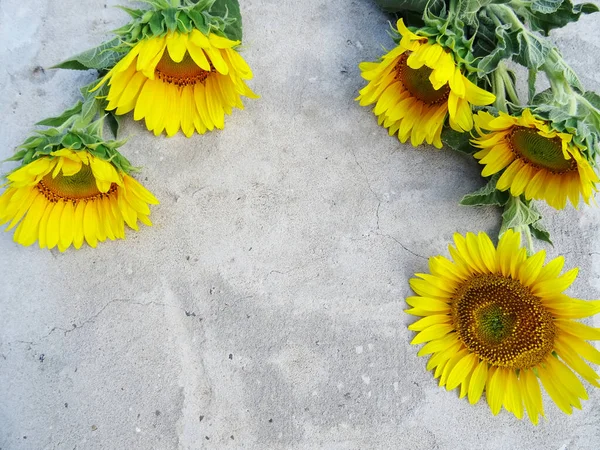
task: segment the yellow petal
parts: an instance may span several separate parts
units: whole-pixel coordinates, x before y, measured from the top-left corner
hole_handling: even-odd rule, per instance
[[[166,39],[166,43],[170,58],[176,63],[180,63],[183,59],[185,55],[187,48],[188,35],[180,33],[175,32],[167,34]]]
[[[75,209],[72,201],[67,201],[63,209],[60,219],[59,249],[62,251],[70,246],[73,240],[74,232],[74,221]]]
[[[97,221],[98,221],[96,209],[96,205],[94,201],[88,201],[86,204],[84,213],[83,218],[83,230],[85,239],[89,246],[93,248],[97,246],[98,239],[97,238]]]
[[[58,244],[60,233],[60,221],[65,204],[64,200],[59,200],[55,205],[50,214],[48,220],[46,227],[46,244],[48,249],[52,249]]]

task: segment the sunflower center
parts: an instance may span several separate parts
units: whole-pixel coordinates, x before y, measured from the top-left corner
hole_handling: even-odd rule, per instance
[[[553,172],[567,172],[576,169],[576,164],[573,159],[565,160],[562,149],[562,141],[559,137],[549,138],[539,135],[536,129],[525,127],[514,127],[509,136],[509,141],[512,149],[516,156],[524,159],[536,167],[548,169]]]
[[[518,281],[497,274],[474,275],[458,289],[452,307],[454,324],[461,339],[468,349],[491,364],[497,366],[524,369],[529,368],[541,362],[552,351],[554,344],[555,328],[551,314],[544,308],[539,299]]]
[[[210,73],[215,71],[211,63],[211,71],[206,71],[198,67],[187,51],[182,61],[178,63],[174,62],[170,57],[167,50],[165,51],[154,72],[158,78],[165,82],[179,86],[193,85],[204,82]]]
[[[414,97],[426,104],[431,105],[445,102],[448,98],[450,91],[450,86],[446,84],[436,91],[428,78],[434,70],[424,65],[418,69],[413,69],[408,66],[406,62],[408,58],[408,54],[404,53],[401,57],[395,68],[396,72],[396,77],[410,93]]]
[[[87,165],[82,165],[81,171],[71,176],[63,176],[62,170],[56,177],[52,178],[52,173],[48,173],[37,185],[38,190],[51,202],[56,202],[60,200],[70,200],[74,202],[81,200],[89,200],[103,196],[112,193],[118,188],[114,182],[107,193],[101,193],[98,189],[91,168]]]

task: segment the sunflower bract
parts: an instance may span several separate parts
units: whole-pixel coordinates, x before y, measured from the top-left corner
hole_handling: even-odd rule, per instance
[[[134,120],[145,119],[146,127],[157,135],[165,131],[169,137],[181,130],[188,138],[195,132],[202,134],[209,130],[224,128],[224,114],[231,114],[233,107],[244,109],[241,97],[258,98],[243,80],[252,79],[252,71],[235,49],[240,43],[211,33],[207,36],[195,29],[188,33],[171,32],[163,36],[148,37],[140,41],[107,73],[98,86],[108,81],[109,87],[107,110],[116,110],[116,114],[121,115],[134,111]]]
[[[85,240],[93,248],[100,241],[125,238],[124,224],[138,231],[138,220],[150,226],[148,204],[158,204],[156,198],[132,177],[120,171],[109,162],[101,159],[84,150],[61,149],[32,161],[8,175],[8,187],[0,197],[0,225],[9,223],[6,232],[15,227],[14,241],[27,247],[38,240],[40,248],[57,248],[62,252],[72,245],[79,250]]]
[[[405,300],[412,307],[405,312],[423,317],[408,327],[417,333],[411,344],[426,344],[418,351],[418,356],[431,355],[427,367],[448,391],[460,387],[460,398],[467,396],[471,404],[478,402],[484,391],[492,413],[497,414],[503,407],[521,420],[526,411],[532,423],[537,424],[540,416],[544,416],[540,383],[559,408],[569,415],[573,407],[581,408],[580,400],[587,400],[587,393],[577,374],[593,386],[600,387],[599,376],[584,360],[600,365],[600,352],[585,341],[600,338],[600,329],[587,326],[574,320],[591,316],[600,312],[600,300],[586,301],[569,297],[562,292],[573,283],[578,269],[572,269],[561,275],[565,258],[560,257],[544,264],[545,252],[541,251],[529,257],[520,245],[521,236],[510,229],[502,235],[496,248],[485,233],[454,236],[455,245],[449,247],[451,259],[440,256],[429,258],[430,274],[418,274],[409,282],[416,295]]]

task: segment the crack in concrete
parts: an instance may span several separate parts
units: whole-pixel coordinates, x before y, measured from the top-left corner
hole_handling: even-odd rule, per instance
[[[323,257],[316,258],[310,261],[305,264],[295,267],[292,268],[286,271],[274,270],[269,271],[265,276],[265,280],[271,275],[273,274],[286,275],[292,272],[299,270],[304,269],[316,263],[324,260],[328,257],[324,256],[321,256]]]
[[[125,303],[130,305],[149,306],[159,306],[179,309],[180,310],[185,312],[188,317],[192,315],[189,311],[184,308],[174,305],[152,301],[144,303],[142,302],[132,302],[128,299],[113,299],[105,304],[100,310],[88,318],[78,324],[74,323],[70,329],[57,326],[52,327],[49,332],[39,338],[35,341],[16,340],[7,342],[9,347],[15,344],[26,344],[32,346],[36,346],[40,344],[40,342],[45,340],[57,330],[62,331],[64,336],[76,330],[84,328],[86,324],[93,323],[112,303]]]
[[[381,200],[379,196],[372,187],[369,178],[366,173],[366,172],[360,162],[359,162],[357,157],[355,153],[351,150],[348,151],[352,154],[352,155],[356,164],[359,168],[362,174],[369,189],[376,199],[381,203]]]
[[[375,234],[382,237],[385,237],[392,240],[398,244],[403,249],[409,253],[419,258],[426,260],[428,260],[428,258],[418,254],[411,250],[396,238],[394,236],[378,232],[375,233]]]

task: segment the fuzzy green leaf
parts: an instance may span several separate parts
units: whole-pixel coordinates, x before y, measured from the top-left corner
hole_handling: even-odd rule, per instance
[[[477,67],[482,75],[488,74],[497,69],[499,63],[504,59],[508,59],[518,52],[519,45],[517,41],[516,33],[510,31],[510,25],[500,25],[495,28],[494,35],[485,42],[477,42],[476,53],[483,55],[477,64]]]
[[[199,12],[194,10],[190,10],[186,15],[190,18],[194,25],[202,34],[207,35],[209,31],[209,28],[206,22],[205,16]]]
[[[108,112],[107,116],[106,116],[108,124],[109,127],[114,137],[117,138],[121,124],[121,116],[118,116],[112,112]]]
[[[28,152],[33,149],[22,149],[17,152],[12,156],[3,160],[2,162],[16,161],[20,161],[23,160],[23,159],[27,152]]]
[[[226,37],[232,40],[237,40],[242,41],[242,19],[238,0],[216,0],[210,9],[210,14],[214,16],[227,17],[230,19],[236,19],[231,23],[227,24],[224,30]]]
[[[590,14],[599,11],[599,7],[591,3],[584,3],[575,5],[569,0],[534,0],[531,7],[531,13],[528,21],[533,30],[541,31],[547,36],[550,30],[563,27],[569,23],[578,21],[582,14]]]
[[[168,30],[171,31],[175,31],[177,28],[177,18],[179,14],[178,10],[174,8],[168,8],[170,9],[163,10],[162,13],[163,16]]]
[[[550,234],[544,227],[541,223],[541,221],[534,222],[536,223],[529,224],[529,228],[534,237],[539,240],[546,242],[552,245],[554,245],[550,238]]]
[[[142,17],[145,11],[143,10],[138,10],[119,5],[116,5],[116,7],[122,10],[128,14],[134,19],[138,19],[138,18]]]
[[[545,39],[541,38],[530,32],[520,32],[517,36],[517,41],[519,44],[519,50],[514,59],[520,64],[521,64],[528,68],[538,69],[543,65],[552,47],[550,43]]]
[[[531,8],[533,11],[538,12],[545,14],[551,14],[558,10],[564,0],[533,0],[531,4]]]
[[[417,12],[422,13],[427,6],[428,0],[376,0],[376,2],[380,8],[389,13],[397,13],[407,11],[413,11]]]
[[[536,209],[531,206],[531,202],[525,200],[520,197],[509,196],[509,199],[505,205],[505,209],[502,215],[503,219],[500,231],[500,235],[509,229],[513,229],[518,230],[535,223],[541,219],[541,215]]]
[[[62,139],[60,142],[63,147],[77,150],[82,148],[82,143],[81,139],[75,134],[73,133],[67,133]]]
[[[59,127],[65,123],[69,119],[73,116],[80,113],[82,109],[82,102],[78,101],[76,105],[69,109],[63,112],[60,116],[48,118],[45,119],[36,123],[36,125],[42,126],[55,127]]]
[[[123,57],[123,53],[115,51],[114,48],[120,45],[120,39],[116,37],[111,40],[104,43],[97,47],[84,52],[70,58],[52,67],[53,68],[57,68],[77,70],[86,70],[93,69],[100,70],[109,68],[113,66]]]
[[[157,36],[162,35],[164,31],[163,23],[164,24],[160,14],[156,13],[152,17],[148,23],[149,24],[152,35]]]
[[[475,153],[477,149],[471,145],[469,140],[470,136],[469,133],[462,133],[458,132],[447,126],[443,130],[441,136],[442,142],[454,150],[471,155]]]
[[[600,110],[600,96],[594,92],[592,91],[588,91],[583,94],[584,98],[597,109]]]
[[[499,174],[495,174],[484,187],[472,193],[465,195],[460,202],[461,205],[470,206],[479,206],[488,205],[503,206],[508,202],[510,195],[507,191],[500,191],[496,189],[497,181],[500,175]]]

